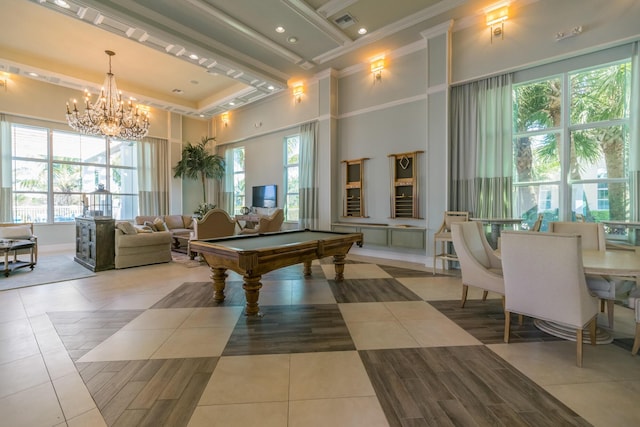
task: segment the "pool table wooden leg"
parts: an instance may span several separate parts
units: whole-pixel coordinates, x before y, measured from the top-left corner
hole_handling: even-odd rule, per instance
[[[311,270],[312,262],[313,261],[304,261],[304,268],[303,273],[305,277],[311,276],[312,274]]]
[[[333,255],[333,260],[335,268],[335,280],[338,281],[342,281],[344,278],[344,273],[345,255]]]
[[[226,279],[228,275],[226,273],[226,268],[215,268],[211,268],[212,273],[211,277],[213,281],[214,293],[214,300],[218,303],[224,302],[225,296],[224,292]]]
[[[262,286],[261,279],[261,275],[256,276],[252,276],[244,275],[243,279],[244,279],[243,289],[245,290],[246,304],[245,315],[250,316],[259,315],[259,309],[258,302],[260,289]]]

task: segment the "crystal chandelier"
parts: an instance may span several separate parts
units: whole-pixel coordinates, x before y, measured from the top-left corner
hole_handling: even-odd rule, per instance
[[[89,91],[85,89],[85,111],[81,114],[77,108],[77,104],[74,99],[73,111],[69,109],[69,104],[67,103],[66,117],[70,127],[79,132],[92,135],[102,135],[124,139],[139,139],[147,135],[149,127],[149,119],[147,111],[141,109],[130,101],[125,104],[122,100],[122,94],[117,89],[115,77],[111,70],[111,57],[116,54],[112,51],[106,49],[105,53],[109,56],[109,71],[106,75],[105,81],[99,98],[96,103],[91,103]]]

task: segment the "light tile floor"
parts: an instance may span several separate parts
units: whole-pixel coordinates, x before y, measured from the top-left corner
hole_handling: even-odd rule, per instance
[[[235,324],[242,315],[242,307],[149,309],[184,282],[207,282],[211,273],[206,267],[187,268],[175,263],[102,272],[90,278],[0,292],[0,424],[14,427],[61,426],[106,426],[105,422],[46,312],[72,312],[102,310],[145,310],[142,314],[84,355],[78,362],[220,356]],[[398,279],[424,301],[338,304],[354,343],[356,351],[238,356],[221,356],[193,414],[188,426],[247,426],[257,422],[262,426],[386,426],[387,422],[356,350],[398,348],[479,345],[479,341],[423,300],[457,300],[460,295],[460,282],[458,277],[427,276]],[[486,346],[595,426],[640,426],[640,358],[615,345],[585,346],[584,369],[575,367],[575,345],[565,341],[491,345]],[[279,280],[277,286],[265,280],[260,305],[313,304],[336,303],[325,280],[314,280],[301,284],[296,281]],[[345,278],[363,279],[391,277],[375,264],[346,264]],[[632,310],[616,307],[615,337],[632,337],[635,326]],[[394,262],[407,268],[430,271],[424,266]],[[332,265],[321,265],[328,279],[333,279]],[[469,299],[479,299],[481,293],[471,289]],[[241,280],[231,273],[228,280]],[[48,254],[44,246],[41,256]]]

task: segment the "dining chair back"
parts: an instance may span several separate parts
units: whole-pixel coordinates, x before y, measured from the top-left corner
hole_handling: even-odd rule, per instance
[[[469,285],[483,290],[483,300],[485,300],[489,291],[504,296],[504,285],[500,260],[494,253],[485,236],[481,222],[469,221],[471,222],[458,222],[451,225],[452,240],[458,259],[462,275],[462,293],[461,308],[465,305],[467,298]]]
[[[549,222],[548,227],[548,233],[558,233],[577,234],[582,237],[582,250],[595,250],[606,251],[606,243],[603,223],[583,222]]]
[[[508,232],[503,233],[501,254],[505,289],[505,324],[504,341],[509,343],[510,327],[510,313],[520,314],[544,321],[560,323],[576,329],[576,361],[578,366],[582,367],[582,353],[583,329],[588,326],[592,345],[596,343],[596,319],[598,311],[597,299],[591,295],[586,283],[582,259],[581,236],[573,234],[522,232]]]
[[[582,239],[582,250],[591,250],[606,251],[606,243],[603,223],[583,222],[550,222],[548,230],[551,233],[564,233],[580,235]],[[608,277],[597,275],[589,275],[587,278],[587,284],[590,290],[601,299],[601,311],[605,312],[605,304],[607,309],[609,327],[613,328],[614,318],[614,309],[616,294],[616,284],[618,280]]]
[[[433,273],[435,276],[437,259],[441,260],[443,271],[445,268],[447,261],[457,261],[457,256],[453,253],[449,252],[448,244],[452,242],[451,229],[452,224],[460,222],[469,222],[469,212],[463,211],[445,211],[443,221],[440,227],[434,234],[433,257]],[[438,249],[438,243],[440,247]]]
[[[544,214],[540,213],[532,226],[531,231],[535,232],[539,232],[541,229],[544,216]]]

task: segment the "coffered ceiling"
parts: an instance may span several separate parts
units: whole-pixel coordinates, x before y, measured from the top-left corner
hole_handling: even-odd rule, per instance
[[[293,80],[308,79],[328,68],[339,70],[365,63],[372,57],[421,40],[420,32],[452,19],[476,23],[483,20],[483,9],[492,3],[477,0],[98,0],[4,0],[0,18],[0,71],[23,75],[79,90],[99,90],[108,68],[107,50],[115,51],[111,66],[119,87],[125,94],[153,107],[196,117],[208,117],[250,103],[286,89]],[[366,34],[359,34],[359,28],[366,28]]]

